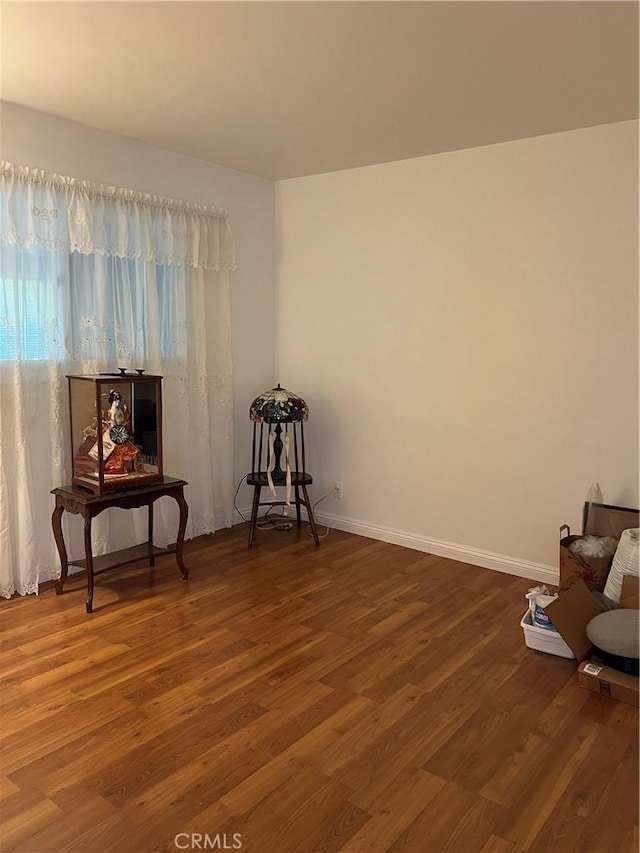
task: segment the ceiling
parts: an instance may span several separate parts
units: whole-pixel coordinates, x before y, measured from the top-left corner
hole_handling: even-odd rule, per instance
[[[630,2],[331,2],[2,2],[1,7],[1,95],[3,99],[218,164],[276,180],[396,160],[631,119],[638,117],[638,3]]]

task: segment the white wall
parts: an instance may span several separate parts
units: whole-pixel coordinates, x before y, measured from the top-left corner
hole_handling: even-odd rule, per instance
[[[581,504],[589,484],[600,481],[607,502],[638,506],[637,123],[629,122],[284,182],[275,185],[278,292],[274,288],[274,186],[271,182],[3,102],[1,114],[0,156],[7,160],[99,182],[228,208],[238,247],[239,270],[232,276],[236,458],[236,482],[248,470],[250,426],[246,410],[254,396],[276,379],[306,397],[311,406],[309,466],[316,478],[312,495],[319,498],[338,478],[345,483],[345,499],[321,504],[334,525],[535,577],[536,568],[557,565],[557,529],[563,521],[579,527]]]
[[[277,349],[280,381],[306,398],[312,409],[308,432],[315,497],[330,489],[335,479],[344,481],[344,500],[329,499],[322,504],[333,524],[477,563],[550,579],[557,565],[558,529],[563,521],[579,528],[582,503],[590,483],[600,481],[606,502],[638,507],[638,123],[627,122],[277,183],[276,187]]]
[[[274,185],[271,181],[166,151],[132,139],[96,130],[56,117],[2,102],[0,116],[0,156],[5,160],[79,178],[227,209],[237,245],[238,270],[231,275],[235,410],[235,483],[246,473],[250,464],[250,437],[249,406],[255,396],[273,383],[275,358],[274,319]]]

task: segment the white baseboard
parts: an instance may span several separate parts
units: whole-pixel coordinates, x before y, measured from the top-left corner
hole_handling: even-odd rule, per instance
[[[340,530],[399,545],[427,553],[521,577],[555,585],[558,583],[559,573],[555,568],[484,550],[428,537],[402,530],[327,513],[316,513],[318,522]]]
[[[329,513],[315,512],[318,522],[340,530],[399,545],[437,556],[443,557],[513,575],[554,585],[558,585],[559,573],[556,568],[523,560],[517,558],[472,547],[435,539],[403,530],[366,522]]]
[[[398,545],[434,555],[552,585],[557,585],[559,581],[559,572],[557,568],[527,561],[521,559],[476,548],[431,538],[403,530],[380,525],[317,510],[315,516],[318,523],[340,530],[360,535],[365,537]],[[242,522],[241,516],[234,511],[234,524]],[[250,518],[251,508],[240,510],[246,518]],[[303,508],[302,513],[306,519],[306,513]]]

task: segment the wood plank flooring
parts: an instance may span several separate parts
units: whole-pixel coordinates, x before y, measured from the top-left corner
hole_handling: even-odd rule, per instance
[[[149,853],[187,849],[238,849],[258,853],[404,851],[411,853],[502,853],[562,851],[625,853],[638,850],[638,709],[578,688],[575,663],[526,649],[519,625],[528,581],[333,530],[317,549],[303,531],[259,531],[257,548],[247,552],[245,525],[187,543],[185,557],[193,578],[184,584],[172,556],[158,560],[154,574],[143,563],[98,578],[92,615],[84,613],[85,575],[72,576],[62,598],[49,587],[38,596],[2,602],[1,849],[4,853]]]

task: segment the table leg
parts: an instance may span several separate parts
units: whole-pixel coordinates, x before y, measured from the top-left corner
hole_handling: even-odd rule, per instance
[[[93,607],[94,577],[93,566],[92,541],[91,534],[91,515],[86,515],[84,523],[84,538],[87,580],[88,593],[86,601],[86,612],[91,614]]]
[[[184,563],[183,558],[183,547],[188,515],[188,506],[182,490],[174,496],[178,504],[180,513],[178,534],[176,542],[176,560],[184,581],[189,579],[189,570]]]
[[[56,594],[61,595],[63,591],[64,584],[66,580],[68,572],[68,558],[63,538],[61,518],[65,508],[56,501],[56,506],[52,515],[52,524],[54,536],[61,564],[61,575],[55,586]]]
[[[150,546],[153,546],[153,527],[154,523],[153,508],[153,502],[150,502],[148,506],[148,542]],[[149,559],[149,564],[152,569],[155,565],[155,557],[151,556]]]

